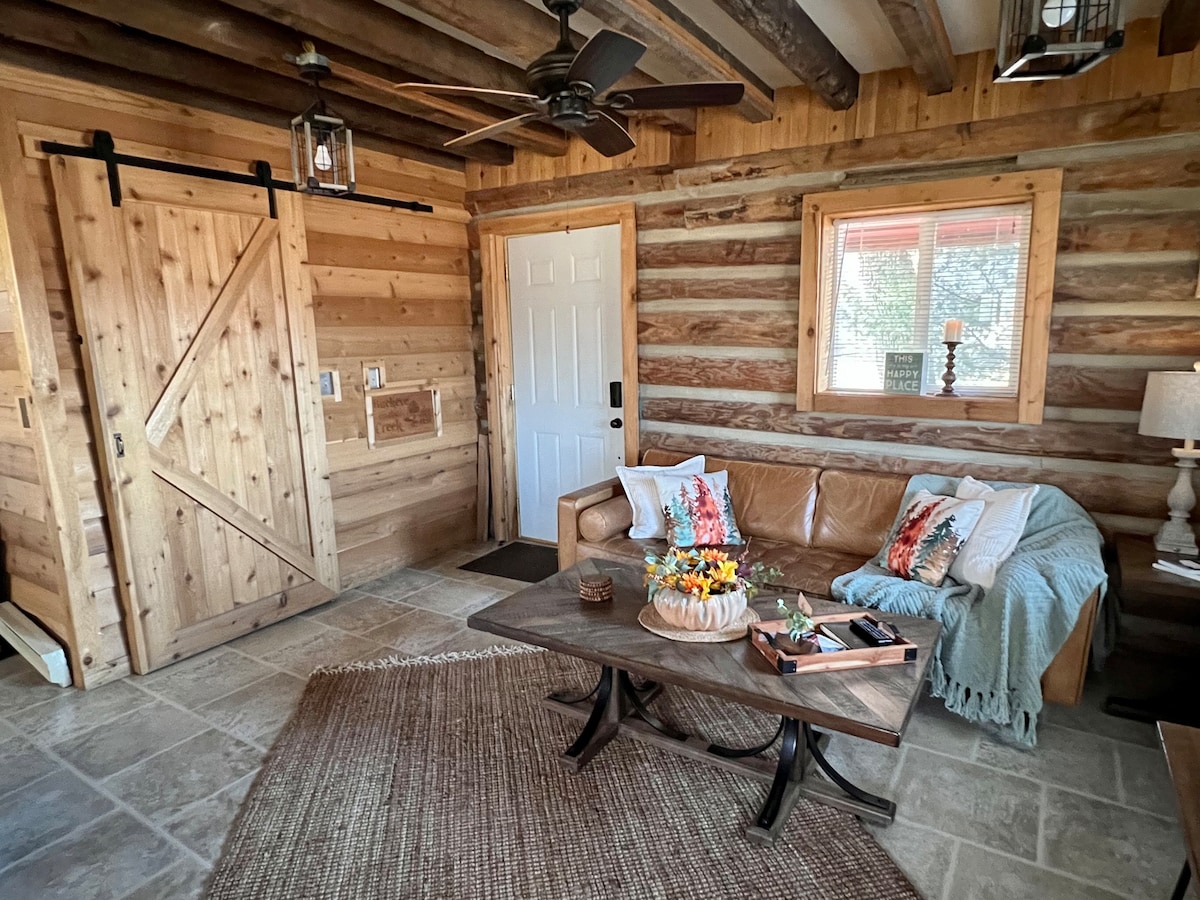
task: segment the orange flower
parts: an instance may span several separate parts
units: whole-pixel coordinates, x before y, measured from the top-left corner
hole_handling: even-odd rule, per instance
[[[679,583],[679,589],[687,593],[690,593],[705,601],[709,597],[710,583],[706,577],[695,573],[687,573],[680,578]]]
[[[724,562],[728,560],[728,555],[726,552],[710,548],[705,548],[700,550],[700,557],[707,562]]]

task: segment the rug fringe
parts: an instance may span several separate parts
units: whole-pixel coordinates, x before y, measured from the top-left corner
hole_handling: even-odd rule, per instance
[[[452,651],[434,655],[408,657],[398,656],[319,667],[312,670],[309,676],[367,671],[380,671],[390,669],[425,665],[442,664],[461,661],[484,659],[502,656],[512,656],[538,652],[545,652],[544,648],[528,645],[495,645],[487,648],[465,651]]]

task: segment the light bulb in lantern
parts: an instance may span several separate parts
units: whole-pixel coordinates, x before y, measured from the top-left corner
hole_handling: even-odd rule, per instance
[[[333,166],[333,159],[327,144],[323,142],[318,145],[314,155],[314,165],[316,169],[326,172],[330,171]]]
[[[1074,18],[1077,11],[1077,0],[1049,0],[1043,7],[1041,16],[1044,23],[1051,28],[1060,28],[1066,25]]]

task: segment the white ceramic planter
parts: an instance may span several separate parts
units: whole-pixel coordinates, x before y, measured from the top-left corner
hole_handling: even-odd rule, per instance
[[[712,596],[706,601],[699,600],[691,595],[668,588],[661,588],[655,593],[654,606],[664,621],[677,628],[694,631],[718,631],[731,627],[747,607],[744,588],[735,592]]]

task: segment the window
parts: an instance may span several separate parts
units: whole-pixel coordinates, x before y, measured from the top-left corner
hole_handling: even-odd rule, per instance
[[[797,405],[800,410],[871,413],[930,418],[964,418],[994,421],[1040,422],[1042,410],[1061,175],[1055,170],[833,192],[805,197],[802,249],[801,336]],[[906,380],[902,393],[884,377],[888,354],[923,354],[924,372]],[[954,395],[942,395],[947,349],[943,341],[944,325],[951,320],[963,322],[962,344],[956,348]]]

